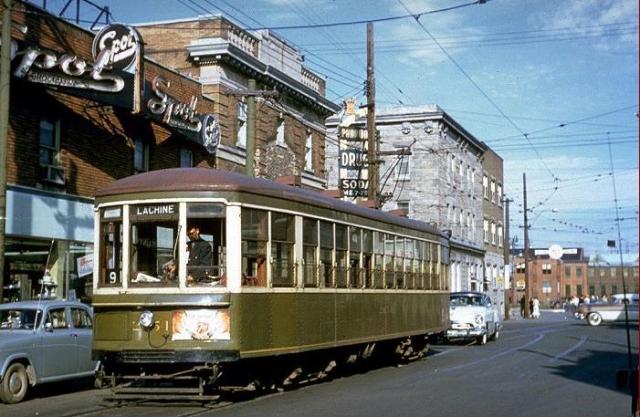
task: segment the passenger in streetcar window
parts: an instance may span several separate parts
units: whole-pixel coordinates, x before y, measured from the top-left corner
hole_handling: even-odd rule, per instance
[[[198,226],[191,226],[188,230],[188,235],[189,239],[188,245],[189,253],[187,266],[188,276],[188,282],[198,281],[207,278],[210,272],[209,270],[212,264],[213,258],[213,251],[211,245],[200,236],[200,230]]]

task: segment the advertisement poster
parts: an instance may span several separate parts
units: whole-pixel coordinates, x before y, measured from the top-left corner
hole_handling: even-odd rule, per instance
[[[172,340],[230,340],[230,328],[228,310],[203,310],[177,310],[172,312]]]
[[[93,254],[88,254],[77,258],[77,273],[78,277],[83,277],[89,275],[93,273]]]

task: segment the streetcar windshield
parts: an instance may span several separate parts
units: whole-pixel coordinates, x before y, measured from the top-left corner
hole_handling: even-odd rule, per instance
[[[135,286],[178,286],[177,266],[179,265],[179,251],[177,245],[179,233],[178,210],[177,204],[149,204],[132,206],[131,221],[130,273],[129,284]]]

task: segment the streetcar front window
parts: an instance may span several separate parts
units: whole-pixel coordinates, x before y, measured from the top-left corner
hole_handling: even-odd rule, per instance
[[[99,283],[100,286],[118,286],[122,284],[122,242],[123,236],[122,207],[113,207],[100,210],[100,245],[99,258],[100,256]]]
[[[131,286],[178,286],[178,272],[179,258],[178,238],[179,234],[178,213],[178,204],[147,204],[131,206],[131,220],[130,271],[129,282]]]
[[[187,286],[226,286],[225,262],[226,258],[225,225],[225,208],[224,204],[206,203],[192,203],[187,205],[187,248],[188,252],[187,263]]]

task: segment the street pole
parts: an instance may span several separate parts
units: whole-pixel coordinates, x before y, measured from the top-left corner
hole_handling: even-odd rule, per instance
[[[3,300],[4,275],[5,267],[5,246],[6,212],[7,152],[9,116],[10,77],[11,47],[11,12],[12,4],[11,0],[3,0],[3,6],[2,27],[0,51],[0,304]]]
[[[368,200],[374,202],[376,208],[379,208],[378,193],[378,171],[377,138],[375,122],[375,88],[374,65],[374,44],[373,23],[368,21],[367,26],[367,119],[368,149],[367,155],[368,165]]]
[[[245,174],[251,177],[255,177],[255,159],[256,137],[256,100],[254,95],[249,95],[247,98],[247,136],[246,151]],[[248,88],[250,92],[256,90],[256,83],[255,79],[248,79]]]
[[[526,186],[526,173],[523,173],[523,189],[524,211],[524,254],[525,276],[525,294],[524,313],[526,319],[530,316],[529,302],[531,295],[529,279],[529,244],[528,227],[529,229],[528,220],[527,195]]]
[[[505,320],[509,320],[512,297],[508,296],[506,288],[509,281],[510,283],[509,293],[513,294],[512,288],[514,287],[515,283],[512,278],[514,275],[509,263],[510,257],[509,244],[510,240],[509,233],[509,204],[512,200],[508,198],[504,198],[505,210],[505,217],[504,221],[505,229],[505,235],[503,238],[503,248],[504,264],[503,271],[504,269],[505,289],[504,295],[505,301]],[[507,269],[509,272],[509,276],[507,276]]]

